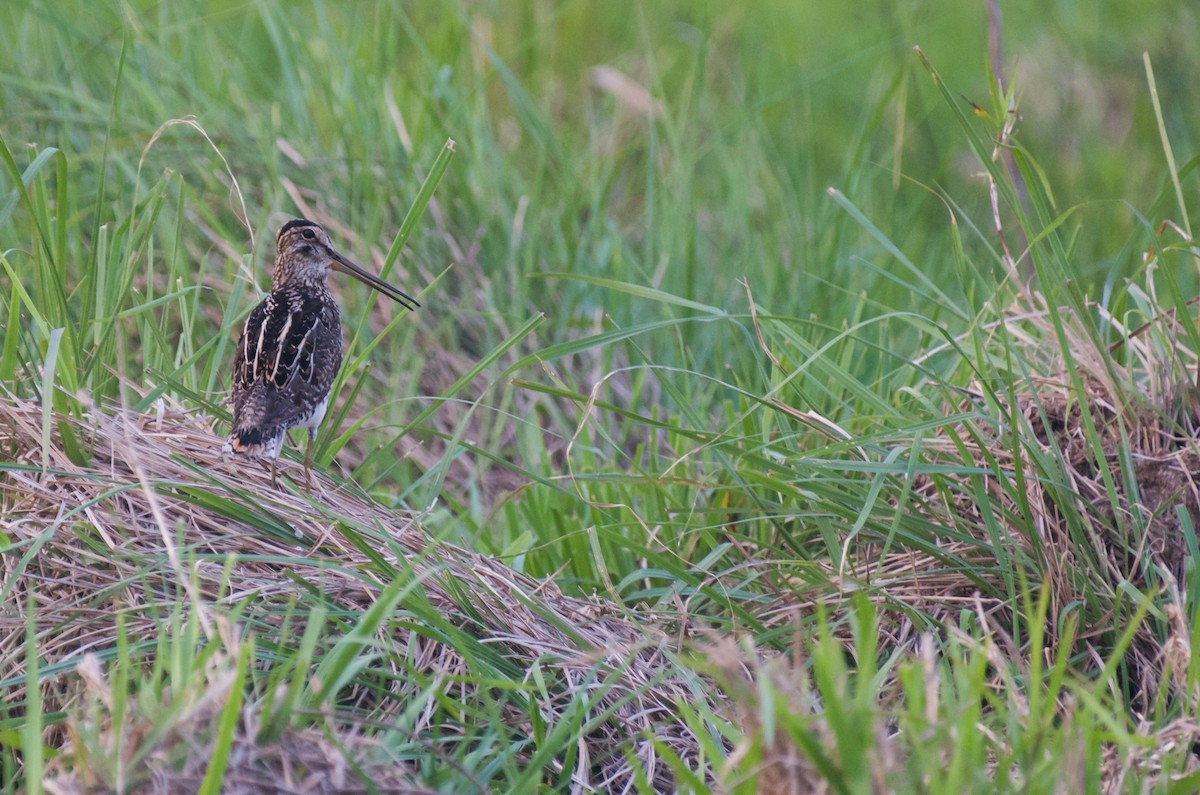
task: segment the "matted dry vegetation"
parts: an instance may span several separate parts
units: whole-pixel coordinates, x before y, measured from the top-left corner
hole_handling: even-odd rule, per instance
[[[820,728],[820,707],[786,661],[723,642],[708,650],[723,692],[676,665],[678,640],[693,634],[677,617],[634,613],[604,600],[566,597],[549,581],[536,581],[499,562],[427,536],[417,515],[389,510],[322,477],[313,495],[271,488],[266,467],[221,456],[211,420],[162,403],[148,415],[97,409],[75,425],[92,447],[92,463],[80,467],[65,455],[39,404],[9,396],[0,401],[0,455],[16,463],[0,480],[4,530],[19,553],[0,557],[7,602],[14,606],[0,650],[0,676],[12,679],[23,673],[26,606],[33,605],[43,666],[64,666],[44,687],[46,706],[74,716],[49,739],[66,753],[54,763],[56,792],[96,791],[73,747],[84,701],[107,702],[105,674],[90,650],[113,646],[117,609],[131,639],[159,632],[155,610],[186,592],[206,629],[236,651],[240,631],[207,611],[254,595],[254,622],[275,626],[290,601],[310,599],[312,587],[354,615],[369,608],[389,584],[379,559],[419,583],[433,610],[498,652],[522,672],[552,666],[560,678],[538,708],[549,722],[572,700],[564,694],[605,681],[593,709],[600,718],[580,751],[597,777],[576,782],[584,791],[617,789],[636,774],[621,749],[630,749],[660,789],[671,788],[672,775],[646,737],[654,737],[683,759],[696,761],[701,745],[673,706],[703,696],[753,736],[758,730],[760,677]],[[1088,344],[1080,328],[1070,361],[1040,340],[1055,338],[1045,309],[1018,312],[994,331],[1025,339],[1044,372],[1028,390],[974,388],[946,411],[976,415],[970,426],[950,424],[921,447],[930,460],[978,464],[974,475],[921,476],[905,509],[969,534],[946,539],[937,553],[903,549],[881,557],[878,541],[854,541],[844,567],[825,571],[833,588],[813,601],[785,592],[759,614],[767,624],[787,624],[818,609],[840,614],[863,583],[878,609],[881,650],[907,648],[936,684],[928,635],[911,619],[915,611],[951,627],[963,609],[977,615],[997,664],[1023,661],[1030,649],[1012,640],[1012,623],[1024,608],[984,591],[1004,593],[998,553],[1022,560],[1018,568],[1048,584],[1045,656],[1057,655],[1061,613],[1072,604],[1117,602],[1123,584],[1164,594],[1167,622],[1140,624],[1125,659],[1138,681],[1128,694],[1135,703],[1167,684],[1181,693],[1191,642],[1179,594],[1186,567],[1185,522],[1200,524],[1200,470],[1190,386],[1171,376],[1149,334],[1129,334],[1122,344],[1139,348],[1122,369]],[[424,792],[418,771],[387,755],[364,727],[329,716],[325,730],[289,730],[265,746],[257,739],[258,707],[245,705],[226,782],[245,791],[354,791],[362,775],[391,792]],[[147,791],[194,790],[212,751],[208,732],[230,683],[218,664],[207,697],[143,761]],[[452,647],[424,633],[391,625],[383,638],[429,676],[456,677],[471,665]],[[1156,735],[1167,744],[1103,758],[1105,787],[1118,792],[1127,773],[1156,776],[1163,749],[1185,745],[1196,727],[1182,718]],[[824,786],[810,759],[779,737],[763,756],[761,787]],[[1118,628],[1111,614],[1069,636],[1069,653],[1102,667]],[[411,696],[401,676],[386,702],[365,688],[344,696],[356,705],[381,703],[371,720],[386,722]],[[881,724],[875,748],[880,786],[905,763],[894,732]],[[255,520],[235,518],[205,495],[261,502]],[[432,734],[462,731],[428,712],[412,731]],[[1175,333],[1170,317],[1156,320],[1157,340]],[[347,527],[378,545],[367,552],[343,531]],[[300,480],[296,465],[283,462],[284,479]],[[529,717],[511,709],[511,725],[526,726]],[[184,763],[169,745],[183,738]],[[1070,721],[1073,705],[1063,701],[1059,714]],[[946,567],[948,555],[969,565]]]
[[[1020,605],[980,596],[982,576],[995,594],[1005,592],[1005,567],[994,565],[1001,555],[1016,559],[1033,586],[1044,580],[1049,604],[1044,628],[1047,656],[1057,655],[1061,619],[1079,605],[1117,604],[1124,588],[1161,596],[1166,621],[1140,623],[1125,661],[1141,680],[1130,694],[1136,702],[1183,676],[1191,646],[1183,601],[1188,565],[1187,531],[1200,525],[1200,416],[1194,356],[1180,340],[1187,336],[1174,313],[1165,313],[1131,331],[1109,316],[1120,342],[1102,350],[1085,320],[1066,308],[1053,313],[1038,292],[1025,293],[988,334],[1020,349],[1016,357],[1037,370],[1003,385],[977,383],[944,408],[946,416],[974,416],[968,423],[949,424],[921,445],[931,460],[989,470],[991,475],[919,476],[911,507],[932,521],[967,532],[943,539],[937,554],[905,549],[880,558],[875,542],[858,543],[847,567],[830,575],[870,584],[897,603],[953,625],[956,612],[975,611],[982,624],[1007,638]],[[1133,602],[1125,590],[1126,607],[1084,622],[1070,639],[1069,654],[1084,653],[1098,671]],[[917,633],[905,610],[893,610],[887,630],[889,642],[914,643]],[[1006,653],[1019,660],[1027,651],[1010,647]],[[960,569],[945,566],[948,557],[965,563]]]
[[[203,614],[206,604],[230,604],[254,594],[256,621],[277,622],[289,600],[306,600],[315,584],[329,602],[353,612],[368,609],[387,585],[369,555],[338,532],[341,522],[388,539],[373,552],[420,583],[428,602],[446,619],[470,631],[525,672],[537,664],[556,670],[559,681],[539,709],[550,723],[566,699],[555,698],[556,690],[607,683],[595,700],[595,715],[610,711],[579,751],[598,763],[604,779],[590,783],[602,790],[627,780],[632,769],[618,749],[644,730],[688,759],[694,742],[688,727],[674,717],[673,702],[691,697],[691,687],[670,664],[672,638],[654,628],[653,617],[623,618],[609,602],[566,597],[550,582],[538,582],[497,561],[427,537],[413,515],[386,510],[319,477],[312,500],[271,486],[266,467],[223,457],[209,420],[163,405],[148,415],[94,410],[81,430],[93,446],[93,463],[79,467],[64,454],[53,433],[44,447],[41,406],[9,396],[0,401],[0,451],[18,465],[0,478],[0,504],[9,541],[26,553],[0,557],[10,611],[0,655],[0,677],[21,677],[25,662],[23,642],[27,603],[33,605],[43,666],[63,665],[67,674],[45,684],[46,709],[78,710],[86,686],[103,701],[104,681],[88,651],[115,643],[114,611],[122,611],[130,639],[146,639],[158,631],[155,612],[184,589]],[[244,781],[246,792],[278,791],[359,791],[334,745],[318,732],[292,732],[268,748],[254,747],[255,709],[247,704],[229,782]],[[202,775],[212,751],[207,728],[221,701],[197,707],[163,744],[187,736],[190,750],[181,769],[175,769],[166,753],[147,756],[148,791],[189,791]],[[354,725],[330,720],[330,730],[365,774],[386,791],[420,791],[415,772],[367,753],[374,744]],[[456,676],[469,665],[453,649],[418,632],[393,628],[391,636],[377,641],[399,649],[429,675]],[[206,489],[215,494],[254,492],[281,526],[273,533],[212,510],[195,496]],[[68,752],[61,760],[60,792],[89,791],[85,777]],[[657,779],[667,774],[650,742],[636,743],[638,762]],[[52,744],[69,752],[71,732],[53,729]],[[390,694],[390,709],[400,709],[407,700],[403,692]],[[456,728],[418,723],[417,731],[453,732]],[[140,572],[132,562],[141,559],[161,564]],[[211,615],[200,616],[210,634],[219,630]],[[356,702],[377,697],[366,691],[344,697]],[[529,719],[515,712],[509,717],[516,727]]]

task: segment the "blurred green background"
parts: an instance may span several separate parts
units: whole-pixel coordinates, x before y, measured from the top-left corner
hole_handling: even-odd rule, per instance
[[[350,418],[370,413],[367,431],[336,422],[322,435],[321,462],[337,461],[369,488],[414,506],[448,498],[454,533],[511,550],[515,534],[483,527],[523,483],[607,470],[660,472],[647,417],[704,426],[732,420],[740,391],[759,396],[772,388],[771,368],[748,315],[747,286],[765,312],[791,319],[813,348],[836,340],[829,354],[883,403],[828,387],[817,367],[790,385],[795,404],[861,430],[877,428],[899,388],[950,376],[955,360],[909,362],[1013,288],[1001,263],[983,170],[913,47],[921,47],[981,136],[992,136],[1008,105],[989,84],[989,20],[984,2],[365,3],[277,2],[200,3],[9,2],[0,7],[0,134],[22,169],[50,146],[66,157],[41,190],[70,186],[55,209],[64,237],[68,284],[88,285],[86,267],[105,251],[114,270],[134,269],[123,303],[96,317],[129,333],[118,369],[220,416],[237,327],[265,285],[275,229],[287,217],[315,209],[350,256],[378,268],[437,153],[451,137],[458,152],[391,277],[409,292],[426,291],[421,310],[380,339]],[[1197,11],[1181,3],[1003,3],[1003,67],[1016,82],[1016,139],[1040,165],[1079,284],[1093,296],[1137,270],[1163,219],[1179,219],[1141,57],[1151,52],[1168,133],[1182,167],[1194,154]],[[31,226],[8,183],[0,240],[14,274],[32,274],[39,252],[25,241]],[[373,295],[341,290],[350,329],[384,330]],[[605,412],[586,426],[585,398],[595,394],[638,415]],[[591,497],[565,512],[561,523],[584,527]],[[104,249],[101,228],[139,243],[133,248]],[[116,396],[112,380],[89,384],[106,400]],[[1180,274],[1184,294],[1195,294],[1195,275]],[[837,336],[845,325],[860,322],[851,341]],[[46,349],[33,330],[23,346]],[[436,410],[411,429],[419,408]],[[167,122],[192,117],[197,128]]]
[[[742,274],[775,298],[773,309],[804,313],[830,306],[830,292],[874,286],[830,238],[842,231],[824,188],[835,185],[931,273],[937,273],[947,217],[939,202],[916,183],[943,189],[984,221],[985,195],[978,171],[911,48],[919,44],[956,93],[988,109],[988,25],[984,2],[815,3],[797,2],[616,4],[564,3],[129,3],[121,4],[13,2],[3,8],[3,133],[14,149],[27,142],[64,149],[81,177],[96,171],[106,149],[126,180],[154,130],[166,120],[192,114],[212,137],[240,181],[262,241],[272,237],[260,222],[270,210],[294,210],[278,184],[281,176],[345,205],[344,222],[370,239],[395,226],[415,185],[413,166],[428,163],[447,136],[458,140],[460,154],[443,193],[449,231],[478,247],[470,263],[491,278],[547,270],[650,276],[664,267],[691,296],[717,301]],[[1193,151],[1196,9],[1176,2],[1016,3],[1003,3],[1004,64],[1018,79],[1020,139],[1042,163],[1062,209],[1084,203],[1090,232],[1079,241],[1081,275],[1095,277],[1111,269],[1132,228],[1161,192],[1163,163],[1140,55],[1151,51],[1172,139],[1184,155]],[[234,226],[224,191],[212,180],[213,152],[194,135],[176,128],[151,150],[142,178],[152,180],[166,167],[184,176],[195,204],[225,230]],[[660,114],[650,126],[621,97],[598,87],[592,69],[612,66],[648,92]],[[543,309],[557,288],[507,280],[511,310]],[[435,269],[455,258],[434,240],[424,239],[418,257]],[[414,152],[399,142],[388,98],[405,122]],[[511,223],[524,196],[524,234],[515,250]],[[670,234],[655,232],[656,221],[685,214],[691,225],[669,218]],[[280,152],[281,139],[305,159],[301,167]],[[573,294],[563,309],[586,311],[587,299]],[[119,96],[117,72],[124,46],[127,60]],[[116,94],[112,136],[105,137]]]
[[[1171,544],[1197,548],[1178,488],[1152,476],[1170,446],[1194,441],[1197,276],[1188,209],[1196,206],[1198,6],[1176,2],[1005,2],[998,21],[983,2],[425,2],[8,0],[0,7],[0,397],[41,418],[42,451],[0,451],[0,535],[10,568],[6,685],[24,691],[0,715],[0,774],[39,770],[44,727],[57,732],[77,651],[92,650],[113,662],[119,691],[150,658],[164,672],[202,646],[195,613],[229,617],[261,645],[241,659],[249,706],[314,704],[279,723],[330,731],[335,718],[382,738],[380,748],[450,791],[563,791],[612,763],[645,764],[652,741],[688,726],[674,765],[647,772],[643,793],[669,779],[753,790],[764,759],[793,751],[816,758],[833,786],[954,793],[1168,779],[1191,766],[1195,681],[1171,691],[1179,645],[1147,645],[1194,622],[1195,584],[1185,613],[1157,607],[1197,576],[1189,564],[1153,572],[1154,520],[1179,513]],[[191,437],[222,444],[235,339],[267,285],[278,224],[300,213],[325,224],[339,250],[421,299],[411,316],[361,286],[334,279],[350,350],[315,452],[323,482],[310,507],[330,535],[260,570],[207,550],[215,531],[243,555],[243,539],[287,527],[275,506],[308,498],[282,465],[285,495],[255,489],[240,458],[205,468],[183,454],[154,483],[123,483],[89,446],[94,402],[152,414],[159,396],[199,418]],[[213,592],[177,588],[184,571],[147,522],[120,539],[99,531],[86,509],[124,500],[127,488],[195,506],[186,562],[225,571]],[[487,591],[526,605],[573,641],[558,649],[524,641]],[[293,573],[337,566],[371,584],[361,611]],[[441,539],[494,557],[492,570],[554,580],[520,585],[443,564]],[[351,510],[361,493],[416,516],[367,529]],[[571,625],[613,618],[629,631],[603,654]],[[100,743],[74,760],[82,773],[146,758]],[[1044,302],[1002,256],[1032,240]],[[161,687],[150,677],[134,688],[210,702],[208,680]],[[451,138],[456,151],[427,208],[418,193]],[[775,671],[754,661],[788,655],[801,678],[775,693]],[[1021,177],[987,159],[1006,124]],[[369,697],[309,694],[316,681],[364,684]],[[177,728],[141,732],[131,720],[127,748],[154,747]],[[157,592],[91,587],[93,567]],[[741,644],[725,664],[714,660],[708,630]],[[596,661],[596,678],[581,680],[560,664],[571,655]],[[694,700],[648,692],[680,675]],[[371,560],[329,559],[334,535]],[[1158,123],[1142,53],[1150,53],[1163,115]],[[451,598],[434,609],[422,587],[428,574]],[[556,612],[559,595],[590,597],[588,609]],[[412,207],[412,230],[394,263],[388,256]],[[1015,86],[1011,103],[988,76],[998,66]],[[75,470],[42,468],[54,443]],[[647,710],[632,729],[613,699]],[[873,749],[899,737],[903,750],[881,762]],[[54,590],[73,575],[81,597]]]

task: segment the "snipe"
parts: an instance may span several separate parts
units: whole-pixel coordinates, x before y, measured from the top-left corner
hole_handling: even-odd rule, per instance
[[[288,429],[304,426],[308,434],[304,468],[306,484],[311,491],[312,444],[327,409],[330,389],[343,358],[340,312],[326,281],[331,270],[347,273],[413,311],[419,305],[413,298],[360,268],[336,251],[322,226],[301,218],[284,223],[277,236],[277,252],[270,293],[247,318],[237,349],[232,382],[233,429],[223,451],[271,459],[272,483],[276,485],[276,464]]]

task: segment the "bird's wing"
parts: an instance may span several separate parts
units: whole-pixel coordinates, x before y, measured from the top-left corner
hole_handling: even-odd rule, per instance
[[[297,377],[312,384],[315,376],[318,339],[323,327],[337,327],[336,307],[298,292],[288,293],[271,292],[253,311],[246,321],[236,355],[233,392],[246,391],[258,383],[282,391]]]

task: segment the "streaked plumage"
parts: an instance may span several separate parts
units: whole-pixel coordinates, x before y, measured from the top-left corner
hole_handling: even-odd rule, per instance
[[[274,466],[289,428],[305,427],[309,437],[305,463],[306,482],[310,480],[311,446],[328,405],[329,391],[343,359],[339,309],[326,282],[331,269],[346,272],[412,310],[420,305],[408,295],[362,270],[337,252],[322,227],[312,222],[297,218],[283,225],[277,236],[277,255],[270,294],[248,316],[236,353],[232,382],[233,428],[223,450],[272,460],[272,478],[276,477]]]

